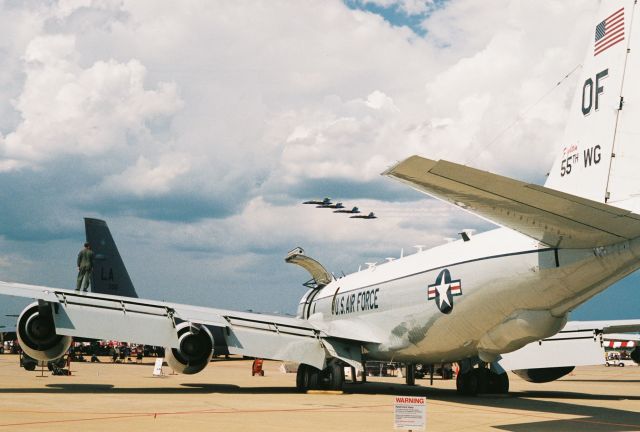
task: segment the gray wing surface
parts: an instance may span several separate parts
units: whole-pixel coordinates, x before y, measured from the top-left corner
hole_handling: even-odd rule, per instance
[[[185,321],[219,328],[224,341],[214,341],[217,347],[223,342],[230,354],[234,354],[278,360],[294,361],[322,368],[327,353],[322,340],[326,335],[305,320],[290,317],[233,311],[103,294],[89,293],[80,293],[76,291],[15,283],[0,282],[0,294],[37,299],[51,304],[57,333],[61,335],[122,341],[177,348],[178,342],[175,325]]]
[[[602,342],[611,334],[618,336],[617,332],[635,332],[640,331],[640,320],[608,320],[606,321],[569,321],[560,332],[549,338],[531,343],[516,351],[502,355],[498,363],[505,370],[513,370],[576,366],[598,365],[604,363],[605,350]]]
[[[383,175],[389,176],[407,184],[420,191],[454,205],[500,225],[507,227],[552,246],[570,248],[587,248],[611,245],[640,236],[640,216],[628,211],[533,184],[529,184],[487,172],[441,160],[435,161],[416,156],[412,156],[384,172]]]

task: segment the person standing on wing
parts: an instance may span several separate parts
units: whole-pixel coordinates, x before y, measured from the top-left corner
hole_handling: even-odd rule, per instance
[[[77,262],[78,271],[77,284],[76,291],[87,291],[87,287],[91,285],[91,277],[93,268],[94,254],[89,243],[85,241],[84,248],[78,253]]]

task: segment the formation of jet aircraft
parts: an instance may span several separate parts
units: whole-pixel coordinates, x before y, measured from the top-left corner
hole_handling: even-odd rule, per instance
[[[343,203],[339,202],[335,204],[331,202],[331,199],[327,197],[322,200],[311,200],[303,202],[303,204],[316,204],[316,208],[325,208],[336,209],[333,213],[357,214],[361,213],[357,206],[349,210],[344,207]],[[362,215],[352,216],[349,218],[366,219],[375,219],[377,218],[372,211],[366,215]]]
[[[631,71],[640,61],[640,56],[629,45],[640,36],[640,12],[635,0],[602,2],[589,34],[583,36],[589,45],[564,136],[545,186],[530,184],[455,163],[412,156],[385,170],[384,175],[495,223],[501,227],[373,266],[339,278],[297,248],[285,260],[303,267],[314,279],[299,302],[297,317],[258,314],[138,298],[106,223],[96,219],[85,219],[86,232],[96,254],[92,293],[81,293],[65,289],[0,281],[0,294],[36,299],[17,319],[17,337],[28,356],[44,362],[61,357],[69,347],[73,337],[119,340],[166,347],[167,361],[176,372],[196,374],[209,365],[213,351],[299,363],[295,386],[301,391],[316,388],[341,389],[346,365],[360,369],[366,360],[407,362],[406,384],[414,384],[414,364],[457,362],[460,367],[455,386],[461,395],[509,392],[509,370],[532,382],[545,382],[560,378],[579,365],[602,363],[606,335],[640,330],[640,320],[579,322],[569,320],[570,312],[612,284],[640,268],[640,172],[637,168],[640,150],[636,143],[640,128],[640,90]],[[637,347],[630,356],[640,362],[640,352]]]

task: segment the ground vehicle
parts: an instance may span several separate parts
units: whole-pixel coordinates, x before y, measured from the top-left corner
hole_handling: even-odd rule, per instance
[[[618,367],[631,366],[635,366],[637,365],[626,352],[619,353],[617,352],[614,352],[607,354],[605,364],[606,367],[614,366]]]

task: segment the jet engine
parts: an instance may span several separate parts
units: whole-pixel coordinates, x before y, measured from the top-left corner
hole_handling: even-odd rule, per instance
[[[568,366],[564,367],[539,368],[515,370],[512,371],[521,378],[529,382],[538,383],[544,383],[556,380],[566,375],[574,370],[576,366]]]
[[[176,326],[178,337],[179,348],[165,348],[165,354],[167,363],[175,372],[186,374],[194,374],[200,372],[207,366],[211,359],[213,354],[214,340],[212,334],[206,326],[193,324],[186,322],[182,322]]]
[[[46,304],[33,303],[25,308],[19,317],[18,320],[16,333],[20,346],[25,353],[33,359],[45,362],[57,359],[64,355],[69,348],[72,342],[72,338],[68,336],[57,335],[50,305]]]

